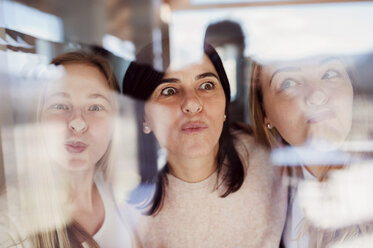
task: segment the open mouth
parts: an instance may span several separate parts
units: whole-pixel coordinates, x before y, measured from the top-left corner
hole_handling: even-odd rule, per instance
[[[65,148],[68,152],[73,153],[80,153],[84,151],[85,151],[88,146],[88,145],[82,142],[70,141],[72,142],[68,142],[65,144]]]

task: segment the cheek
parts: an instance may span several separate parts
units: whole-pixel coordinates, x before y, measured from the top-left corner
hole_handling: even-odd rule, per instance
[[[62,117],[57,115],[51,115],[43,114],[40,118],[40,124],[39,122],[40,128],[42,141],[45,149],[50,159],[58,163],[63,164],[67,162],[66,157],[64,145],[66,136],[67,128],[66,120]]]
[[[169,138],[172,130],[176,130],[177,127],[174,127],[174,123],[177,119],[178,111],[171,106],[167,106],[158,104],[149,104],[145,106],[145,120],[147,124],[157,139],[161,147],[167,147],[169,142]]]
[[[40,118],[40,124],[42,128],[44,134],[47,139],[47,140],[52,138],[57,139],[54,137],[64,138],[63,136],[59,137],[59,133],[61,135],[67,131],[68,116],[66,115],[46,114],[42,114]],[[50,134],[55,134],[51,136],[50,135]]]
[[[297,122],[302,116],[301,106],[299,100],[296,98],[283,99],[272,97],[269,101],[265,101],[265,109],[266,115],[273,126],[278,127],[285,126],[289,126],[294,125],[291,123]]]
[[[114,128],[114,123],[112,119],[111,118],[95,119],[91,119],[87,118],[86,120],[89,127],[89,129],[87,135],[87,140],[93,147],[91,155],[92,155],[92,159],[96,159],[97,161],[93,161],[93,162],[97,162],[104,154],[106,151],[113,136]]]
[[[113,118],[109,117],[95,118],[97,117],[86,117],[85,119],[86,123],[88,126],[89,134],[97,139],[102,140],[107,140],[111,138],[113,133],[114,123]]]
[[[223,98],[209,100],[207,101],[205,101],[204,106],[206,115],[209,115],[211,120],[213,121],[216,126],[222,127],[224,122],[225,109],[226,105],[225,102],[225,98],[223,95]]]
[[[353,92],[352,88],[345,88],[338,92],[338,93],[334,92],[333,97],[334,95],[334,105],[337,109],[338,113],[337,113],[344,123],[345,126],[350,126],[352,121],[352,117],[353,97]]]
[[[305,122],[304,111],[302,111],[302,107],[300,102],[296,98],[291,100],[285,100],[287,101],[277,100],[272,102],[271,108],[267,109],[266,112],[268,118],[270,122],[276,129],[280,134],[282,138],[292,145],[299,145],[305,141],[305,136],[307,132],[307,126]]]
[[[65,114],[60,114],[46,113],[42,113],[40,117],[40,122],[43,123],[59,123],[66,122],[68,118],[69,117]]]
[[[335,93],[337,92],[332,92],[335,94],[332,94],[333,96],[337,98],[339,102],[340,102],[346,106],[352,106],[353,98],[353,89],[351,84],[349,84],[344,87],[341,87],[338,93],[336,95]]]
[[[156,133],[164,129],[169,129],[173,124],[173,123],[177,118],[178,111],[174,108],[175,107],[156,104],[157,105],[150,105],[145,107],[145,120],[151,129],[153,131]]]

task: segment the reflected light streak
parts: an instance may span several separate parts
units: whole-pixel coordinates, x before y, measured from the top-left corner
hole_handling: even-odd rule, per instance
[[[271,154],[271,159],[274,164],[280,166],[297,166],[305,164],[310,165],[339,165],[344,164],[352,159],[350,155],[342,151],[337,150],[333,151],[326,151],[316,150],[311,147],[295,147],[290,146],[274,149]]]
[[[15,185],[8,185],[8,206],[9,216],[15,217],[15,221],[22,223],[22,229],[27,233],[36,233],[42,231],[52,230],[65,225],[71,221],[71,215],[66,207],[67,199],[67,189],[64,176],[53,172],[53,166],[45,149],[45,146],[41,138],[43,132],[49,133],[49,136],[59,140],[58,134],[57,136],[54,131],[55,127],[49,126],[42,127],[36,124],[29,124],[25,125],[18,125],[13,128],[2,129],[2,132],[9,133],[3,135],[8,137],[13,136],[14,140],[3,140],[3,146],[7,148],[8,153],[4,155],[4,161],[15,161],[15,164],[4,164],[7,175],[11,174],[13,178],[17,180]],[[14,159],[9,159],[9,157],[14,157]]]
[[[172,15],[172,21],[170,25],[170,43],[184,47],[184,51],[189,49],[189,54],[194,52],[193,47],[203,42],[206,27],[211,23],[226,20],[233,20],[241,25],[245,35],[245,57],[255,56],[259,59],[284,59],[305,57],[316,54],[345,54],[364,53],[373,49],[373,34],[369,30],[373,23],[371,15],[373,7],[372,2],[354,2],[350,3],[310,4],[304,5],[265,7],[230,8],[186,11],[174,11]],[[172,57],[176,60],[183,60],[184,56],[175,52]]]
[[[373,159],[359,164],[354,164],[342,170],[331,171],[329,179],[325,182],[311,181],[303,181],[299,186],[300,205],[304,209],[306,217],[316,226],[322,228],[339,228],[364,223],[373,219],[373,201],[372,197],[373,191]]]
[[[24,53],[9,51],[0,51],[0,73],[14,77],[19,77],[25,80],[57,80],[63,77],[64,73],[65,73],[63,67],[61,66],[48,65],[46,62],[46,57],[35,54]]]
[[[352,141],[346,142],[342,145],[341,149],[345,151],[352,152],[372,152],[373,150],[373,141],[371,140],[367,140],[365,141]]]
[[[102,45],[104,48],[118,56],[131,61],[135,59],[135,47],[133,43],[129,41],[124,40],[120,40],[120,39],[112,35],[108,34],[105,34],[102,40]]]
[[[61,42],[64,40],[63,33],[63,24],[62,20],[58,17],[54,15],[42,12],[38,10],[21,4],[13,1],[6,0],[1,2],[2,6],[2,12],[3,19],[0,18],[0,26],[10,29],[42,39],[48,40],[56,42]]]

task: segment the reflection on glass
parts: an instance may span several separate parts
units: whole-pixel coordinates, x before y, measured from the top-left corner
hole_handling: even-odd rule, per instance
[[[270,247],[277,247],[282,235],[287,247],[371,247],[372,241],[370,224],[373,217],[371,196],[372,187],[373,116],[372,57],[373,46],[372,19],[373,1],[305,1],[301,4],[297,1],[216,0],[172,1],[98,1],[82,0],[72,3],[64,1],[38,1],[0,0],[0,185],[2,194],[0,198],[0,247],[8,246],[9,236],[16,242],[28,237],[25,241],[52,242],[45,247],[55,247],[51,238],[55,233],[61,243],[76,240],[71,234],[83,229],[88,235],[78,236],[77,240],[94,241],[103,247],[111,247],[99,237],[102,233],[117,247],[117,243],[131,239],[136,247],[137,236],[132,228],[151,231],[155,235],[139,235],[141,240],[180,237],[186,242],[162,243],[160,247],[209,247],[266,246],[256,240],[266,240]],[[172,124],[177,118],[163,100],[146,101],[157,85],[151,85],[168,73],[167,79],[178,78],[177,71],[185,72],[188,66],[202,61],[204,39],[213,45],[222,59],[225,72],[230,82],[231,102],[225,100],[229,121],[243,121],[252,124],[260,143],[266,144],[272,155],[267,154],[250,138],[238,138],[249,153],[238,151],[241,159],[248,162],[247,173],[241,188],[217,202],[205,203],[211,196],[210,191],[204,195],[193,192],[200,199],[188,198],[190,191],[183,189],[174,194],[176,211],[184,211],[180,222],[162,206],[158,214],[172,220],[159,228],[153,223],[143,229],[142,220],[126,201],[149,206],[168,162],[174,157],[170,151],[187,149],[188,142],[198,142],[197,138],[186,141],[172,137],[177,130]],[[48,66],[50,60],[59,54],[78,49],[98,53],[111,61],[117,78],[122,79],[131,61],[148,63],[149,67],[132,79],[142,97],[137,101],[100,88],[100,95],[89,91],[101,74],[82,65]],[[76,202],[78,189],[88,185],[78,175],[93,175],[93,202],[114,202],[110,211],[105,208],[105,215],[120,221],[109,228],[111,234],[106,236],[105,225],[94,235],[98,219],[102,219],[102,208],[98,207],[91,224],[86,224],[79,209],[89,200]],[[250,122],[249,94],[250,76],[260,80],[274,75],[270,84],[262,93],[254,86],[251,92],[259,95],[255,111]],[[289,186],[290,201],[285,231],[281,225],[285,219],[287,199],[278,200],[270,193],[273,188],[285,195],[286,187],[277,187],[283,179]],[[211,113],[219,113],[219,118],[209,116],[201,121],[211,118],[214,126],[221,125],[221,103],[217,96],[214,103],[201,105]],[[172,192],[174,181],[181,182],[170,170],[166,178],[170,178],[165,195]],[[185,87],[168,82],[167,94],[184,91]],[[260,73],[251,73],[251,60],[261,63]],[[74,131],[91,134],[90,138],[67,135]],[[191,104],[198,109],[199,102],[186,93]],[[150,42],[156,44],[144,54],[139,53]],[[204,81],[203,89],[210,93],[211,85]],[[241,184],[239,177],[231,180],[233,185]],[[144,103],[147,110],[147,121],[144,126]],[[158,136],[142,133],[148,128]],[[235,203],[218,205],[233,198]],[[225,145],[225,152],[237,145]],[[193,152],[204,152],[196,145]],[[269,157],[277,166],[269,166]],[[190,162],[191,166],[199,167],[197,162]],[[209,138],[198,140],[208,144]],[[284,174],[276,174],[281,169],[285,170]],[[84,223],[79,228],[74,222]],[[224,245],[215,243],[223,239]],[[160,70],[152,75],[153,68]],[[201,234],[207,238],[199,241]],[[217,159],[225,165],[225,159]],[[213,84],[214,79],[206,77]]]

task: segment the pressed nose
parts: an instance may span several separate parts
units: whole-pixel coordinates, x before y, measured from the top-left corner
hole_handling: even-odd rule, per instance
[[[307,98],[307,104],[312,105],[322,105],[327,103],[329,99],[327,94],[324,91],[320,90],[316,90],[312,92],[311,93]]]
[[[202,111],[203,106],[199,98],[195,94],[191,94],[186,96],[183,103],[181,107],[183,112],[189,114],[193,114],[198,113]]]
[[[82,113],[76,113],[72,119],[71,120],[69,124],[69,129],[75,133],[84,133],[87,129],[87,124],[83,118],[81,114]]]

